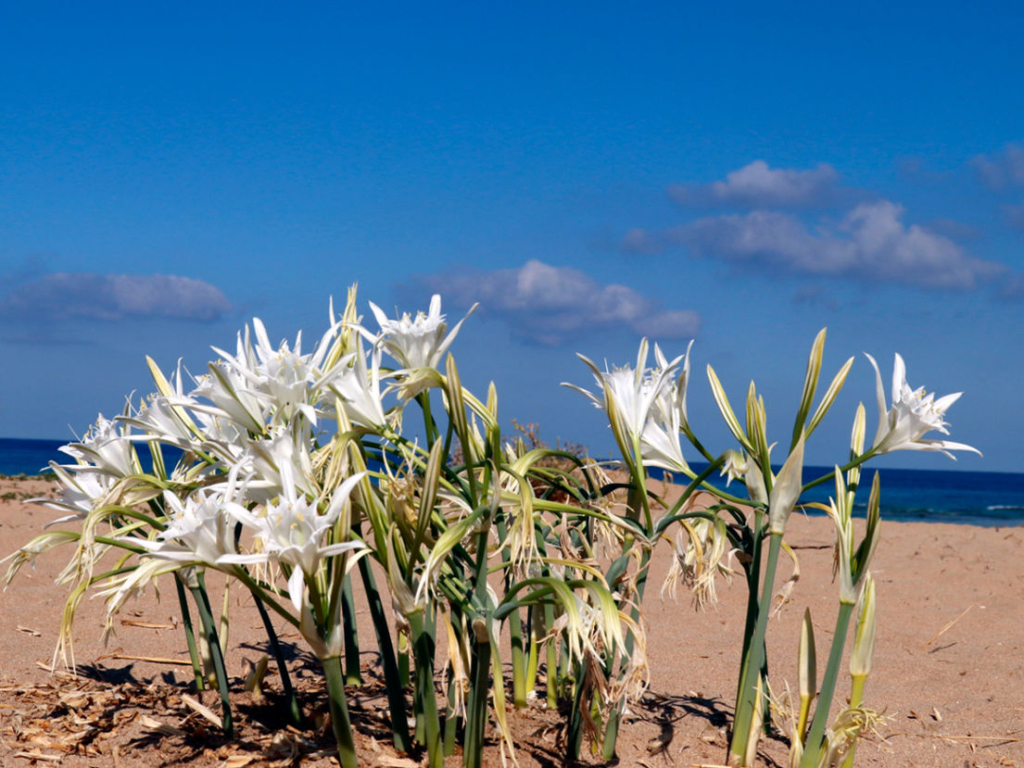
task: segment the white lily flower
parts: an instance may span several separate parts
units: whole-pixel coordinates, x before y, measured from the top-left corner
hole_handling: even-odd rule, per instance
[[[60,495],[56,500],[44,497],[27,499],[28,503],[35,503],[48,508],[72,513],[49,522],[46,527],[78,519],[84,519],[108,495],[118,481],[109,474],[92,472],[76,472],[71,468],[62,467],[54,462],[50,462],[50,468],[56,475],[60,483]]]
[[[258,345],[253,350],[247,332],[244,345],[240,336],[238,344],[239,354],[233,357],[222,350],[213,348],[245,383],[244,390],[269,410],[274,421],[281,423],[289,421],[295,412],[301,412],[315,426],[317,422],[317,409],[327,392],[327,385],[336,373],[322,370],[323,363],[330,349],[330,341],[337,334],[338,323],[328,329],[313,352],[307,355],[301,353],[301,332],[297,335],[293,351],[285,340],[276,348],[271,345],[264,325],[257,317],[252,322]],[[233,387],[237,394],[241,388]]]
[[[679,437],[681,431],[688,429],[686,406],[686,397],[690,366],[689,355],[693,342],[691,341],[683,358],[682,371],[675,385],[666,384],[660,388],[641,436],[641,450],[645,466],[655,466],[671,471],[689,472],[689,467],[683,455]],[[659,371],[665,371],[669,380],[678,366],[679,358],[669,363],[656,343],[654,352],[659,369],[651,374],[655,377]]]
[[[262,504],[286,490],[289,485],[296,487],[300,493],[312,497],[319,493],[313,479],[312,461],[309,435],[301,430],[296,435],[296,430],[281,426],[275,429],[267,439],[258,440],[244,439],[241,443],[245,448],[232,463],[232,470],[240,475],[255,477],[247,486],[247,498]],[[238,452],[239,444],[229,445],[230,450]]]
[[[192,429],[194,425],[178,403],[186,399],[183,387],[182,363],[180,359],[168,382],[151,359],[147,359],[157,380],[157,385],[160,391],[147,397],[135,415],[121,417],[117,420],[139,430],[143,433],[136,437],[136,441],[146,441],[159,440],[188,451],[195,444],[197,437]]]
[[[231,366],[221,361],[209,364],[210,373],[199,377],[196,386],[191,395],[182,400],[175,400],[172,404],[188,408],[197,415],[205,414],[214,419],[225,420],[236,426],[239,432],[259,434],[265,431],[268,418],[265,407],[254,395],[246,389],[247,381]],[[196,401],[197,396],[211,401],[212,406]]]
[[[334,526],[353,489],[366,473],[359,473],[348,478],[335,490],[326,514],[318,514],[318,502],[298,493],[288,465],[283,465],[282,472],[283,490],[277,502],[268,504],[263,515],[258,516],[237,505],[226,508],[230,515],[255,532],[260,551],[247,554],[226,554],[218,558],[218,563],[235,563],[239,564],[272,563],[289,565],[293,570],[288,581],[289,594],[295,609],[301,613],[304,603],[304,577],[315,577],[324,559],[344,552],[365,549],[366,545],[359,540],[323,545],[323,538]]]
[[[381,349],[375,346],[370,352],[371,364],[368,370],[361,337],[357,336],[357,351],[340,359],[335,369],[339,373],[331,386],[341,399],[347,416],[353,423],[378,431],[387,425],[380,389],[380,375]]]
[[[934,431],[949,434],[944,417],[949,407],[960,397],[961,393],[950,394],[935,400],[934,393],[926,393],[922,386],[915,390],[907,384],[905,362],[899,354],[895,355],[892,383],[892,408],[886,409],[884,388],[878,365],[873,357],[865,353],[876,372],[876,384],[879,413],[879,425],[872,447],[876,455],[901,450],[937,451],[955,459],[949,450],[968,450],[982,455],[976,448],[958,442],[922,438],[927,432]]]
[[[162,394],[154,394],[149,396],[134,417],[123,419],[123,422],[140,430],[144,433],[134,438],[138,442],[147,442],[156,440],[188,450],[196,441],[196,437],[182,420],[174,404]]]
[[[96,422],[81,441],[63,446],[58,450],[76,459],[79,463],[75,465],[61,465],[76,472],[95,472],[117,478],[121,478],[136,474],[141,471],[131,438],[126,427],[121,429],[115,421],[107,420],[100,413]]]
[[[738,479],[743,479],[747,474],[752,463],[745,453],[733,450],[726,451],[727,457],[720,472],[720,476],[726,477],[726,487],[728,488],[732,481]],[[753,467],[757,472],[757,466]]]
[[[146,540],[133,537],[125,540],[147,550],[150,556],[180,563],[199,564],[215,567],[222,557],[236,553],[233,521],[227,516],[245,510],[230,498],[235,496],[233,477],[225,490],[211,493],[199,490],[183,501],[175,494],[165,490],[163,497],[168,516],[166,528],[158,534],[154,540]]]
[[[452,344],[466,319],[475,311],[478,305],[474,304],[463,318],[449,331],[441,310],[441,296],[433,294],[428,313],[418,312],[414,318],[408,312],[395,319],[390,319],[375,303],[369,303],[380,329],[377,334],[372,334],[361,326],[355,326],[356,330],[375,346],[381,346],[401,367],[395,374],[406,374],[398,390],[401,400],[409,400],[434,385],[435,376],[416,374],[419,369],[438,370],[446,353]]]
[[[227,417],[197,410],[193,414],[204,440],[197,445],[198,449],[211,454],[220,459],[227,468],[240,461],[244,454],[244,447],[250,440],[249,433],[241,425]]]
[[[478,305],[474,304],[463,318],[446,334],[445,315],[441,313],[441,296],[433,294],[428,313],[418,312],[414,319],[408,312],[396,320],[389,319],[378,306],[370,302],[370,306],[381,329],[377,336],[367,335],[373,343],[380,341],[386,350],[404,369],[437,368],[467,318],[474,312]]]
[[[591,370],[598,385],[602,390],[601,397],[570,383],[561,384],[582,393],[599,409],[605,412],[624,456],[632,456],[634,443],[641,440],[655,405],[665,398],[671,401],[672,395],[665,390],[673,387],[671,378],[683,356],[678,357],[657,370],[646,369],[648,343],[646,338],[641,341],[635,370],[629,366],[602,371],[590,360],[581,354],[577,355]],[[655,429],[648,434],[648,445],[653,449],[666,447]],[[671,445],[664,452],[671,458]]]

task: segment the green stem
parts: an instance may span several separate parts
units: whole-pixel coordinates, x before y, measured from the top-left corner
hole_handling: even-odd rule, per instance
[[[448,689],[448,700],[449,704],[446,710],[443,741],[443,756],[448,757],[454,755],[455,749],[455,745],[458,729],[458,719],[453,705],[455,698],[455,681],[450,679]]]
[[[848,603],[840,603],[836,624],[836,629],[831,648],[827,667],[824,676],[810,731],[807,738],[800,768],[816,768],[829,715],[850,621],[855,605]]]
[[[844,465],[839,468],[840,472],[844,473],[852,469],[860,466],[875,455],[873,448],[867,452],[854,458]],[[833,481],[835,476],[834,471],[826,474],[802,486],[801,495],[808,490],[824,483]]]
[[[517,609],[510,617],[510,634],[512,653],[513,694],[514,705],[518,709],[523,709],[527,707],[527,660],[523,645],[522,617]]]
[[[706,480],[712,473],[718,470],[725,460],[725,454],[713,460],[705,470],[698,475],[694,476],[684,490],[680,497],[669,511],[668,516],[675,515],[686,503],[699,488],[707,485]],[[719,495],[716,489],[715,494]]]
[[[863,692],[867,677],[866,673],[865,675],[852,675],[850,706],[852,708],[860,707],[863,700]],[[843,768],[852,768],[853,764],[857,741],[854,741],[843,764]]]
[[[341,603],[345,645],[345,661],[346,683],[350,685],[361,685],[360,655],[354,598],[351,581],[347,575],[343,577],[343,582]]]
[[[262,585],[253,579],[245,568],[237,565],[232,572],[252,593],[258,599],[289,623],[298,629],[300,622],[275,599],[276,592],[271,593]]]
[[[538,645],[535,634],[533,630],[533,623],[535,619],[535,606],[529,606],[527,613],[527,626],[530,632],[530,642],[526,673],[525,691],[528,693],[535,690],[538,665],[539,661]]]
[[[401,634],[398,639],[398,653],[397,662],[399,678],[399,682],[402,688],[407,688],[411,683],[409,637],[405,634]]]
[[[487,565],[488,541],[492,520],[491,514],[487,513],[481,519],[481,526],[477,538],[477,543],[472,602],[475,607],[475,615],[470,615],[470,628],[475,640],[473,648],[471,666],[471,684],[468,703],[463,762],[465,768],[480,768],[490,688],[490,667],[491,653],[488,623],[493,610],[487,591]],[[478,622],[484,622],[483,628],[477,626]]]
[[[337,656],[321,660],[324,673],[328,695],[332,729],[336,739],[339,762],[342,768],[358,768],[358,763],[347,705],[341,661]]]
[[[743,680],[743,687],[737,700],[730,751],[732,758],[742,765],[747,749],[748,737],[756,703],[756,683],[762,672],[766,657],[765,638],[773,593],[775,574],[782,542],[782,534],[772,533],[769,540],[769,549],[764,582],[758,607],[755,627],[741,673]]]
[[[558,702],[558,669],[555,637],[551,637],[545,644],[546,674],[546,699],[548,708],[553,711],[557,710]],[[549,637],[555,619],[554,612],[554,606],[549,602],[545,602],[543,606],[541,637]],[[547,546],[543,532],[538,525],[535,535],[539,554],[544,558],[547,554]],[[546,565],[542,565],[542,575],[546,577],[551,575],[550,568]],[[532,651],[536,654],[535,648],[531,648]]]
[[[151,516],[133,509],[115,505],[103,508],[105,513],[111,516],[115,515],[132,519],[143,522],[157,530],[162,531],[166,529],[166,524]]]
[[[437,439],[439,434],[436,423],[432,415],[432,410],[430,400],[430,390],[416,394],[416,399],[422,410],[424,419],[426,434],[426,446],[432,446]]]
[[[390,712],[394,746],[401,752],[410,752],[411,742],[409,733],[404,690],[408,683],[408,667],[406,666],[404,683],[402,677],[400,668],[396,664],[395,653],[380,594],[367,557],[360,559],[358,565],[363,582],[371,617],[375,632],[385,680]]]
[[[637,435],[634,439],[634,450],[633,475],[627,499],[627,514],[634,519],[639,519],[641,510],[643,514],[642,522],[645,534],[651,535],[653,528],[649,499],[646,486],[646,473],[642,466],[639,438]],[[608,717],[603,743],[603,758],[609,761],[614,758],[622,705],[621,701],[613,705]],[[641,555],[641,560],[636,579],[636,599],[631,614],[633,621],[639,621],[651,555],[651,548],[644,546]],[[631,632],[626,635],[623,661],[629,659],[633,650],[635,638]],[[627,538],[623,547],[624,555],[628,548],[636,545]]]
[[[205,681],[196,643],[186,592],[179,572],[174,572],[174,579],[182,616],[184,630],[197,689],[201,691],[205,689]]]
[[[141,547],[128,543],[123,539],[100,536],[95,536],[93,542],[116,547],[139,554],[148,554],[148,551]]]
[[[546,644],[546,686],[547,704],[550,709],[557,710],[558,702],[558,674],[557,651],[555,638],[551,637]],[[545,635],[549,634],[554,623],[554,607],[546,602],[544,610]]]
[[[746,567],[747,582],[748,590],[740,673],[737,684],[736,699],[737,704],[746,686],[746,676],[751,643],[754,633],[758,613],[760,576],[763,547],[763,539],[761,532],[764,516],[763,512],[755,512],[755,524],[751,546],[751,561]]]
[[[418,700],[417,717],[417,735],[427,749],[430,768],[443,768],[443,758],[437,702],[433,681],[434,641],[432,634],[426,626],[424,611],[419,611],[408,616],[412,633],[415,662],[416,691]]]
[[[463,765],[467,768],[481,768],[490,686],[491,649],[489,640],[481,643],[478,638],[473,656],[472,683],[467,714]],[[502,684],[497,679],[494,684]]]
[[[513,694],[514,705],[518,709],[523,709],[527,707],[526,695],[527,691],[526,657],[524,652],[523,639],[522,618],[518,608],[509,615],[509,625],[512,656]],[[502,559],[506,592],[507,592],[512,576],[508,567],[511,560],[511,553],[508,547],[502,547]],[[496,522],[499,536],[501,541],[505,541],[507,534],[507,526],[503,514]]]
[[[287,709],[289,723],[297,727],[301,726],[302,721],[301,712],[277,635],[270,616],[262,600],[254,594],[253,598],[262,620],[278,668]]]
[[[215,622],[206,592],[202,572],[197,572],[197,579],[198,586],[190,588],[199,612],[207,639],[216,677],[222,705],[223,719],[223,731],[228,738],[233,738],[234,734],[233,723],[229,697],[229,684]]]
[[[575,688],[569,722],[566,743],[567,754],[571,765],[579,759],[582,742],[582,720],[583,692],[585,687],[587,671],[586,665],[579,660],[576,664],[576,675]]]
[[[641,555],[641,559],[636,581],[636,601],[630,616],[635,623],[639,624],[642,611],[642,606],[652,553],[650,547],[644,547]],[[603,758],[609,761],[614,758],[623,701],[614,705],[609,715],[603,743]],[[634,649],[635,639],[633,632],[627,632],[625,639],[625,643],[623,661],[630,659]]]

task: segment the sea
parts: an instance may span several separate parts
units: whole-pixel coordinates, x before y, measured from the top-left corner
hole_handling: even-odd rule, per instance
[[[992,527],[1024,525],[1024,474],[1020,473],[903,469],[881,468],[881,511],[883,518],[893,520],[956,523]],[[57,450],[65,443],[61,441],[0,438],[0,475],[12,476],[45,474],[50,461],[71,463],[70,457]],[[864,514],[873,471],[870,466],[864,471],[855,514]],[[808,492],[802,500],[827,503],[830,495],[834,495],[834,484],[830,481]],[[831,468],[806,466],[804,470],[804,482],[832,472]],[[716,476],[711,477],[713,484],[724,488],[724,481]],[[698,473],[707,467],[694,462],[693,467]],[[731,490],[743,489],[739,485],[733,484]]]

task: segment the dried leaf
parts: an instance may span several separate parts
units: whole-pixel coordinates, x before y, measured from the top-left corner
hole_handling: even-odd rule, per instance
[[[42,753],[37,750],[33,750],[32,752],[19,752],[14,754],[14,757],[19,757],[34,760],[40,760],[59,763],[63,760],[63,756],[57,755],[49,755]]]
[[[419,768],[423,763],[406,758],[386,756],[381,755],[377,760],[376,764],[388,768]]]
[[[187,694],[183,694],[181,698],[184,703],[219,729],[223,729],[223,723],[222,718],[198,701]]]
[[[174,625],[163,623],[159,623],[129,619],[122,619],[120,623],[124,626],[154,629],[174,629]]]
[[[166,724],[144,715],[140,720],[141,724],[146,730],[172,736],[184,736],[188,734],[185,731],[177,727]]]

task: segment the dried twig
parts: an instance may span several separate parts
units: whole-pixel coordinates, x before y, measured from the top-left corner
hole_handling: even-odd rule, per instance
[[[940,637],[964,617],[974,606],[974,604],[972,604],[958,616],[947,624],[934,636],[923,645],[920,649],[925,650]]]
[[[137,661],[164,664],[191,666],[190,660],[184,660],[161,657],[138,656],[118,653],[105,657],[111,659],[120,660]]]
[[[154,629],[175,629],[173,625],[165,623],[160,623],[131,619],[122,619],[120,623],[124,626]]]

